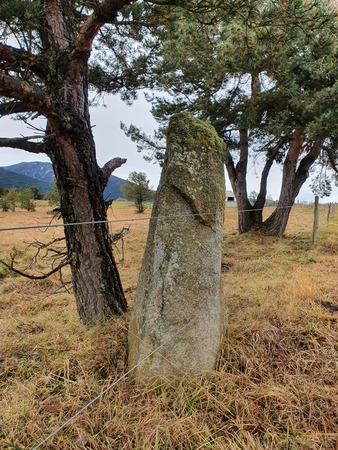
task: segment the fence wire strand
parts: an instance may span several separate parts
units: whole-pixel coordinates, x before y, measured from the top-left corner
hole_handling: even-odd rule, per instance
[[[99,394],[85,405],[66,421],[43,440],[31,449],[35,450],[39,448],[57,434],[86,410],[94,403],[108,392],[115,386],[120,382],[124,380],[128,375],[141,365],[148,359],[172,341],[173,341],[175,337],[182,333],[196,318],[196,316],[174,333],[164,342],[157,347],[144,357],[135,365],[120,377],[111,384]]]
[[[17,227],[4,227],[0,228],[0,231],[13,231],[33,229],[43,229],[63,227],[86,225],[105,224],[127,222],[145,221],[150,220],[170,219],[186,217],[194,217],[210,215],[215,215],[219,213],[215,212],[206,212],[204,213],[194,213],[174,215],[154,216],[138,218],[116,219],[112,220],[92,221],[75,222],[71,223],[51,224],[45,224],[33,225]],[[229,209],[224,211],[225,214],[235,212],[239,213],[248,212],[263,211],[265,208],[253,209],[248,209],[238,210],[235,208]],[[280,209],[286,209],[291,208],[295,205],[290,206],[276,207],[275,210]]]

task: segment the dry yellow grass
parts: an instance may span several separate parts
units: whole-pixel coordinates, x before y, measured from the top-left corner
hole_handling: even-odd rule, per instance
[[[310,206],[296,206],[292,212],[286,236],[281,239],[263,237],[256,233],[238,236],[236,230],[236,212],[227,210],[225,218],[223,277],[225,296],[228,312],[227,329],[217,370],[197,379],[184,378],[179,384],[166,380],[144,389],[137,388],[126,378],[44,445],[46,449],[68,450],[86,448],[101,450],[116,449],[228,449],[273,450],[277,449],[337,450],[338,357],[338,215],[326,226],[326,208],[323,204],[320,214],[320,227],[317,247],[311,245],[313,211]],[[60,285],[57,276],[37,282],[10,275],[0,268],[0,449],[31,449],[126,371],[126,334],[129,317],[116,318],[92,328],[85,328],[78,320],[72,294],[57,291]],[[114,250],[128,300],[132,304],[149,222],[126,220],[149,216],[149,211],[141,216],[135,214],[133,205],[123,202],[114,204],[109,219],[124,221],[110,224],[112,233],[131,224],[130,233],[124,240],[124,261],[120,241]],[[20,249],[32,240],[47,241],[62,234],[62,228],[0,232],[0,258],[5,259],[13,247]],[[47,206],[40,205],[35,213],[20,211],[0,214],[0,227],[48,223]],[[18,261],[23,268],[29,261],[22,254]],[[47,267],[47,262],[41,262],[41,269]]]

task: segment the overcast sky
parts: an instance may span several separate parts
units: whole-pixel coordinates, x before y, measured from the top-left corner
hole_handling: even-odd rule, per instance
[[[149,111],[149,105],[140,93],[139,99],[131,106],[127,106],[116,97],[108,96],[104,99],[106,106],[95,107],[91,111],[91,118],[96,144],[98,163],[102,166],[110,159],[118,156],[127,158],[127,163],[115,171],[114,175],[126,179],[131,171],[145,172],[153,188],[157,187],[160,175],[160,169],[158,165],[144,161],[142,154],[137,152],[136,144],[126,137],[120,127],[120,120],[127,125],[132,123],[141,128],[147,133],[152,134],[156,127],[156,123]],[[0,166],[6,166],[25,161],[50,161],[46,155],[36,155],[21,150],[0,148]],[[8,118],[1,118],[0,123],[0,137],[14,137],[21,134],[30,135],[35,134],[21,123]],[[281,180],[281,169],[275,166],[271,172],[268,184],[268,192],[274,199],[278,199]],[[248,187],[248,193],[254,190],[258,191],[260,178],[259,169],[253,163],[249,166]],[[297,200],[304,201],[312,201],[314,196],[309,188],[309,182],[302,188]],[[334,186],[331,197],[322,199],[321,202],[338,202],[338,188]],[[227,180],[226,189],[231,190],[231,183]],[[38,121],[34,121],[35,126],[39,126]]]

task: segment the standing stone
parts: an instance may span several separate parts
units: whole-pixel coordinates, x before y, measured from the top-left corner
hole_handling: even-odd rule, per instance
[[[224,299],[221,281],[221,251],[223,231],[223,216],[225,200],[225,188],[223,160],[224,144],[212,127],[186,113],[179,113],[172,118],[169,126],[165,159],[159,186],[154,203],[147,242],[131,317],[129,336],[129,364],[131,368],[162,344],[166,344],[132,372],[136,380],[142,382],[156,376],[181,377],[185,374],[198,375],[214,369],[224,329]],[[182,327],[186,328],[175,335]]]

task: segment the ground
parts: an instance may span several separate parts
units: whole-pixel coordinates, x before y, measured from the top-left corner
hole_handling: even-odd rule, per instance
[[[238,236],[236,229],[236,211],[232,208],[225,211],[223,258],[223,280],[227,310],[227,330],[216,370],[200,378],[185,378],[174,386],[169,379],[143,389],[137,388],[126,377],[41,447],[51,449],[225,449],[281,449],[336,450],[338,446],[337,420],[338,386],[337,358],[338,354],[338,213],[327,223],[327,205],[321,205],[318,243],[312,247],[312,206],[298,205],[292,212],[286,236],[281,239],[265,237],[255,233]],[[0,268],[0,447],[6,449],[31,449],[126,372],[126,344],[128,314],[91,328],[84,327],[78,319],[72,294],[60,290],[60,281],[57,276],[37,282],[9,274],[4,268]],[[111,232],[130,226],[130,233],[114,249],[128,301],[132,305],[148,227],[149,210],[144,214],[135,214],[133,205],[126,202],[115,202],[109,214]],[[36,212],[18,211],[0,214],[0,228],[39,224],[41,228],[28,230],[0,231],[0,258],[9,260],[9,253],[17,252],[20,268],[28,267],[29,255],[19,253],[28,243],[36,240],[45,242],[62,234],[62,228],[47,229],[42,226],[50,221],[49,206],[40,201]],[[38,271],[48,267],[48,260],[38,262]],[[65,270],[63,278],[67,280],[70,274]]]

